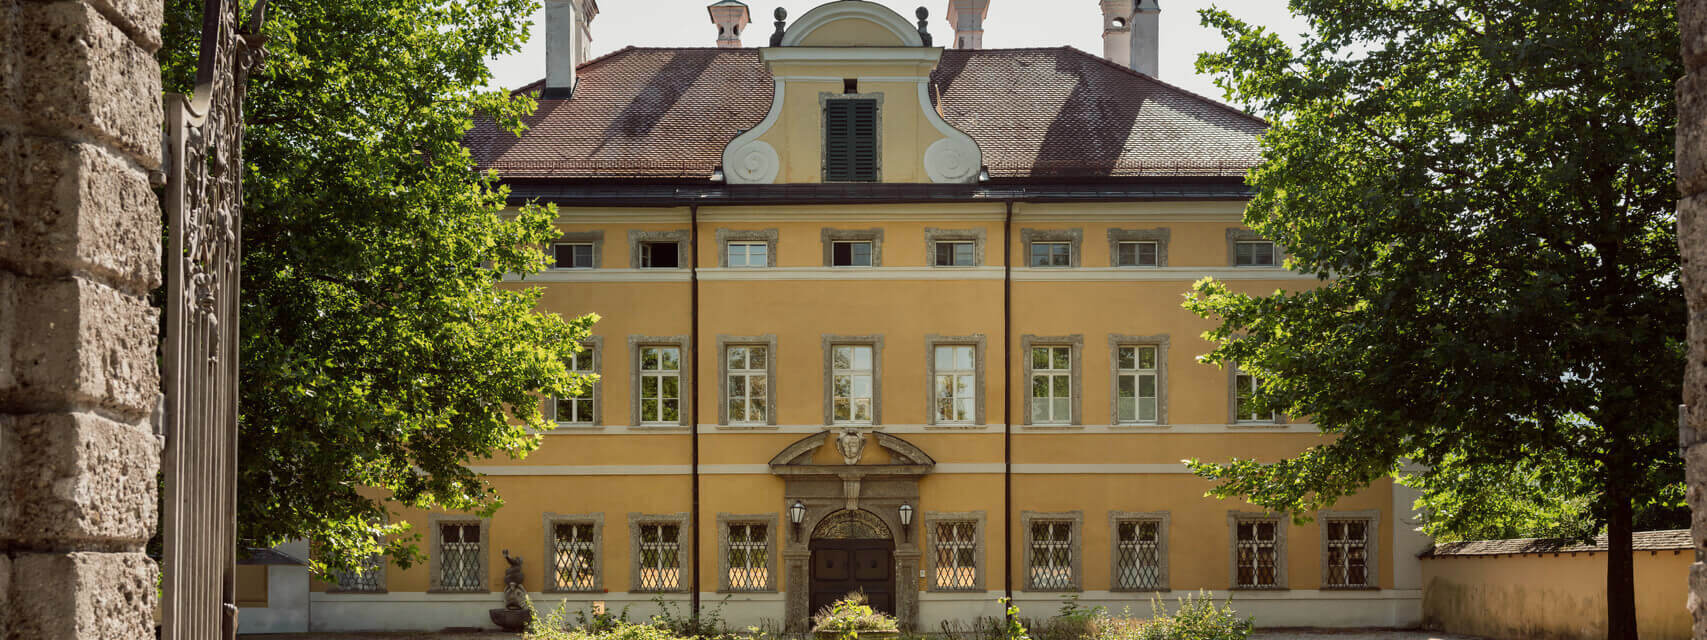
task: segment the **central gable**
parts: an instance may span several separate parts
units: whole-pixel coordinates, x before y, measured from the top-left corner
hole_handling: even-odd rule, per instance
[[[821,5],[809,11],[788,28],[782,41],[782,46],[827,47],[873,47],[890,46],[915,47],[924,46],[923,39],[916,28],[895,12],[879,4],[862,0],[842,0]]]

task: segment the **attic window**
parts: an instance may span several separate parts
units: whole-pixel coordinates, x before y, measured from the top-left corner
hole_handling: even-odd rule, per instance
[[[844,94],[856,94],[859,92],[858,87],[858,80],[855,78],[844,79]]]
[[[829,182],[876,182],[878,178],[878,145],[877,101],[870,99],[832,99],[824,103],[824,181]]]

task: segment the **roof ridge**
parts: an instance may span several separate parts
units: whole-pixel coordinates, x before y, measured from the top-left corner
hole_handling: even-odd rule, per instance
[[[1128,74],[1177,91],[1192,98],[1258,123],[1266,127],[1271,126],[1267,120],[1244,111],[1215,99],[1137,71],[1123,65],[1116,64],[1102,57],[1091,54],[1070,45],[1065,45],[1060,48],[1085,57],[1091,58],[1104,65]]]

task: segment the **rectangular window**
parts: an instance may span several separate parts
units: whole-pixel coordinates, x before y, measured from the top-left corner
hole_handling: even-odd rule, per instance
[[[1149,241],[1132,241],[1118,243],[1117,266],[1158,266],[1158,243]]]
[[[832,384],[833,419],[835,423],[870,424],[873,419],[873,347],[869,345],[834,345],[832,349]]]
[[[637,589],[643,591],[673,591],[682,589],[681,563],[679,534],[681,526],[676,524],[654,523],[639,525],[640,539],[639,544]]]
[[[1030,588],[1040,590],[1069,589],[1075,586],[1072,561],[1073,547],[1072,533],[1073,523],[1068,521],[1033,521],[1030,526],[1031,541],[1030,572]]]
[[[1072,423],[1071,406],[1072,365],[1071,358],[1071,346],[1044,346],[1031,348],[1031,389],[1031,416],[1033,424],[1068,424]]]
[[[1371,582],[1368,569],[1368,546],[1369,520],[1328,520],[1323,524],[1327,529],[1327,565],[1328,585],[1332,587],[1360,587],[1369,586]]]
[[[439,589],[451,591],[484,591],[486,586],[482,584],[482,561],[481,526],[477,523],[445,523],[439,525]]]
[[[681,353],[679,347],[641,347],[640,352],[640,423],[645,424],[678,424],[680,419],[680,383]]]
[[[832,243],[832,266],[848,266],[867,267],[872,266],[872,243],[867,241],[837,241]]]
[[[1271,411],[1265,412],[1258,410],[1255,399],[1260,383],[1256,376],[1237,370],[1233,378],[1235,391],[1236,422],[1275,422],[1277,414]]]
[[[766,422],[768,377],[767,348],[763,346],[729,346],[727,350],[727,389],[728,421],[733,424],[761,424]]]
[[[1123,346],[1118,349],[1117,357],[1118,419],[1120,423],[1155,423],[1158,419],[1158,349],[1154,346]]]
[[[1030,252],[1029,263],[1031,267],[1066,267],[1071,266],[1071,242],[1032,242],[1029,248]]]
[[[761,242],[754,243],[742,242],[729,242],[727,246],[727,266],[734,268],[739,267],[743,268],[768,267],[768,244]]]
[[[594,245],[590,243],[559,243],[552,246],[554,262],[553,267],[557,269],[584,269],[593,267],[593,257]]]
[[[1278,263],[1274,242],[1266,241],[1238,241],[1235,247],[1235,266],[1274,266]]]
[[[1116,526],[1116,553],[1115,582],[1117,588],[1130,590],[1161,589],[1162,563],[1160,533],[1160,521],[1152,520],[1119,521]]]
[[[976,418],[976,370],[974,347],[970,345],[946,345],[935,347],[934,356],[935,419],[937,423],[972,423]]]
[[[826,102],[824,108],[824,181],[829,182],[875,182],[878,178],[878,148],[877,101],[868,99],[833,99]]]
[[[640,246],[642,268],[680,268],[678,242],[643,242]]]
[[[958,267],[975,266],[975,243],[970,241],[939,241],[934,244],[935,266],[954,266]]]
[[[1277,521],[1239,521],[1236,526],[1236,571],[1237,575],[1236,586],[1251,588],[1278,587],[1277,568]]]
[[[977,588],[977,530],[975,521],[945,521],[935,523],[935,535],[933,552],[935,556],[935,569],[932,588],[938,590],[973,590]]]
[[[589,383],[584,385],[580,392],[570,396],[555,398],[555,422],[564,423],[594,424],[594,406],[593,384]],[[571,371],[578,374],[591,374],[595,372],[594,360],[595,356],[590,346],[584,345],[581,351],[575,355],[571,364]]]
[[[553,586],[556,590],[573,591],[594,591],[597,585],[596,572],[597,568],[596,557],[597,551],[594,533],[595,523],[554,523],[553,528]]]
[[[768,551],[768,527],[764,524],[750,523],[728,524],[729,545],[728,550],[728,584],[731,591],[761,591],[770,589]]]

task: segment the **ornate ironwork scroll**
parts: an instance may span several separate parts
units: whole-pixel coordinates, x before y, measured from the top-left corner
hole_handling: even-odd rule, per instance
[[[877,516],[865,510],[854,509],[840,511],[830,514],[814,529],[812,540],[827,539],[893,539],[887,524]]]
[[[239,266],[241,238],[243,103],[249,73],[261,62],[263,37],[259,35],[266,0],[257,0],[246,25],[240,24],[239,0],[206,0],[195,96],[166,95],[165,188],[162,200],[169,222],[167,333],[164,354],[165,428],[163,542],[163,640],[233,639],[236,631],[235,571]]]

